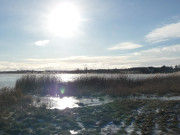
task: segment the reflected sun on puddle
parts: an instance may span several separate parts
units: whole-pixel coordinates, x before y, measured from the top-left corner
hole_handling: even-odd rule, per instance
[[[71,108],[78,107],[78,105],[76,103],[79,101],[72,97],[64,97],[62,98],[51,98],[51,99],[53,102],[53,107],[49,108],[52,109],[56,109],[54,108],[58,109],[62,109],[60,110],[67,108]]]

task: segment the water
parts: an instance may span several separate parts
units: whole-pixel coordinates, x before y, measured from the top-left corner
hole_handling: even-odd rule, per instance
[[[27,74],[0,74],[0,88],[7,87],[14,87],[17,79],[21,78],[23,76]],[[61,80],[65,82],[70,81],[72,81],[77,78],[84,75],[85,77],[85,74],[57,74],[54,76],[58,76],[56,77],[61,78]]]
[[[66,108],[71,108],[78,107],[78,104],[76,103],[80,102],[74,97],[62,97],[64,98],[56,97],[43,97],[33,96],[33,105],[37,107],[43,107],[43,105],[45,105],[47,109],[58,109],[62,110]]]
[[[41,97],[33,95],[32,97],[33,101],[33,105],[36,107],[41,107],[45,106],[48,109],[58,109],[62,110],[66,108],[71,108],[80,107],[79,104],[83,105],[84,106],[96,106],[109,103],[113,101],[114,101],[114,99],[108,96],[100,97],[104,99],[103,101],[98,98],[92,97],[88,97],[90,98],[86,97],[79,98],[73,97],[62,97],[64,98],[56,97],[48,97],[50,96]]]
[[[24,75],[25,74],[0,74],[0,88],[5,87],[14,87],[15,85],[16,80]]]
[[[100,77],[111,78],[115,78],[121,75],[122,74],[55,74],[55,76],[61,79],[61,81],[65,82],[72,81],[80,77],[95,77],[93,76]],[[14,87],[15,85],[16,80],[20,78],[24,75],[26,74],[0,74],[0,88],[5,87]],[[134,79],[142,79],[154,77],[158,76],[162,76],[161,77],[169,75],[170,74],[125,74],[129,77],[127,78]]]
[[[56,97],[51,97],[49,96],[41,97],[33,95],[32,97],[33,101],[33,105],[36,107],[43,107],[45,105],[46,108],[49,109],[58,109],[62,110],[66,108],[84,107],[85,106],[96,106],[109,103],[114,101],[115,100],[124,100],[124,98],[113,98],[109,96],[104,96],[100,98],[101,97],[84,97],[80,98],[74,97],[62,97],[64,98]],[[163,96],[165,97],[150,96],[152,97],[142,96],[144,95],[137,97],[128,97],[125,99],[134,100],[154,100],[171,101],[173,100],[178,101],[180,100],[180,96],[167,97]],[[142,110],[141,111],[142,107],[139,111],[140,114]],[[103,99],[103,100],[100,99],[104,98]]]

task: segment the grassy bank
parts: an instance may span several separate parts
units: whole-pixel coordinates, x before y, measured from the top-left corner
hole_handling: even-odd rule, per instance
[[[81,77],[72,82],[63,82],[59,80],[54,76],[44,75],[40,76],[34,75],[27,75],[17,80],[16,84],[15,89],[21,90],[24,93],[31,93],[43,95],[50,95],[71,96],[81,96],[85,95],[88,96],[99,93],[106,94],[113,96],[127,96],[141,94],[150,94],[165,95],[171,93],[178,94],[179,96],[180,92],[180,76],[178,75],[172,75],[161,77],[157,77],[138,80],[139,79],[135,80],[131,79],[124,75],[120,75],[120,76],[116,78],[94,77]]]
[[[14,103],[19,102],[19,100],[30,100],[29,97],[23,96],[25,95],[34,94],[43,96],[47,95],[56,96],[84,96],[104,95],[117,96],[130,96],[134,95],[136,96],[144,94],[147,95],[152,94],[161,96],[171,94],[176,95],[180,95],[180,75],[170,75],[162,77],[158,77],[143,79],[135,79],[137,80],[129,79],[126,75],[121,75],[116,78],[94,77],[81,77],[72,82],[63,82],[59,79],[51,75],[46,74],[42,75],[26,75],[16,81],[16,84],[14,88],[2,88],[0,95],[0,105],[10,105]]]
[[[20,89],[17,89],[5,87],[1,89],[0,90],[1,94],[0,92],[0,106],[2,110],[2,107],[5,107],[13,105],[17,103],[18,101],[19,103],[19,101],[22,97],[22,93]]]
[[[180,94],[180,76],[174,75],[163,77],[148,78],[143,80],[136,80],[130,79],[125,76],[120,76],[117,78],[83,77],[79,78],[72,82],[63,82],[54,76],[46,75],[26,75],[19,79],[18,79],[14,88],[4,88],[0,90],[0,134],[6,135],[11,134],[15,135],[24,134],[30,134],[34,135],[38,134],[42,135],[57,134],[70,135],[72,131],[76,131],[78,135],[104,135],[111,134],[124,135],[129,134],[133,135],[142,134],[142,135],[149,134],[179,134],[179,114],[180,102],[178,101],[143,100],[129,100],[125,99],[121,100],[115,100],[110,103],[97,106],[84,106],[77,108],[60,110],[56,109],[51,110],[46,108],[46,106],[35,107],[31,104],[32,100],[31,95],[34,94],[41,96],[45,95],[58,96],[99,96],[102,94],[108,94],[112,96],[126,96],[142,94],[151,94],[166,95],[170,93],[178,95]]]

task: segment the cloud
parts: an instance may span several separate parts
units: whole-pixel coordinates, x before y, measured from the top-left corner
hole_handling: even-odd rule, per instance
[[[175,65],[179,64],[180,58],[180,44],[176,44],[178,45],[174,45],[163,47],[154,48],[126,54],[126,56],[91,56],[93,57],[87,56],[76,56],[61,58],[42,59],[38,59],[32,58],[26,59],[16,60],[16,62],[4,61],[0,61],[0,71],[15,70],[73,70],[78,68],[80,69],[84,69],[84,67],[88,67],[88,69],[103,69],[124,68],[136,67],[147,66],[154,66],[171,65]]]
[[[174,23],[166,25],[162,27],[158,28],[155,29],[145,36],[147,42],[156,43],[166,41],[173,38],[180,38],[180,22],[176,23]]]
[[[127,63],[128,56],[96,56],[92,57],[86,56],[73,56],[75,57],[71,57],[56,59],[26,59],[26,62],[29,63],[39,63],[39,65],[46,65],[46,63],[54,65],[57,65],[55,66],[59,68],[57,69],[67,69],[65,70],[72,69],[76,69],[78,68],[83,69],[85,67],[92,68],[90,69],[107,68],[115,68],[117,67],[122,68],[129,67],[128,62]],[[53,66],[52,68],[54,68]]]
[[[173,45],[164,47],[152,48],[153,49],[144,50],[139,52],[135,52],[134,55],[135,56],[147,57],[151,58],[158,57],[156,58],[161,57],[166,57],[179,56],[180,52],[180,44],[176,44],[178,45]]]
[[[180,44],[176,44],[178,45],[174,45],[163,47],[154,48],[141,51],[133,53],[130,57],[136,61],[138,63],[143,66],[154,66],[171,65],[175,65],[179,64],[180,58]]]
[[[142,45],[137,44],[130,42],[124,42],[122,43],[117,44],[114,46],[107,49],[110,50],[121,50],[134,49],[142,47]]]
[[[45,46],[51,41],[47,40],[38,40],[40,41],[36,41],[34,44],[38,46]]]

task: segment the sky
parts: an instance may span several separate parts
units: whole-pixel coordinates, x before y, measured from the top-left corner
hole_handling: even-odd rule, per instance
[[[169,66],[180,65],[180,1],[178,0],[120,0],[33,0],[29,1],[25,0],[0,0],[0,71],[27,70],[65,70],[84,69],[85,66],[89,69],[103,69],[124,68],[137,67],[160,66],[166,65]]]

